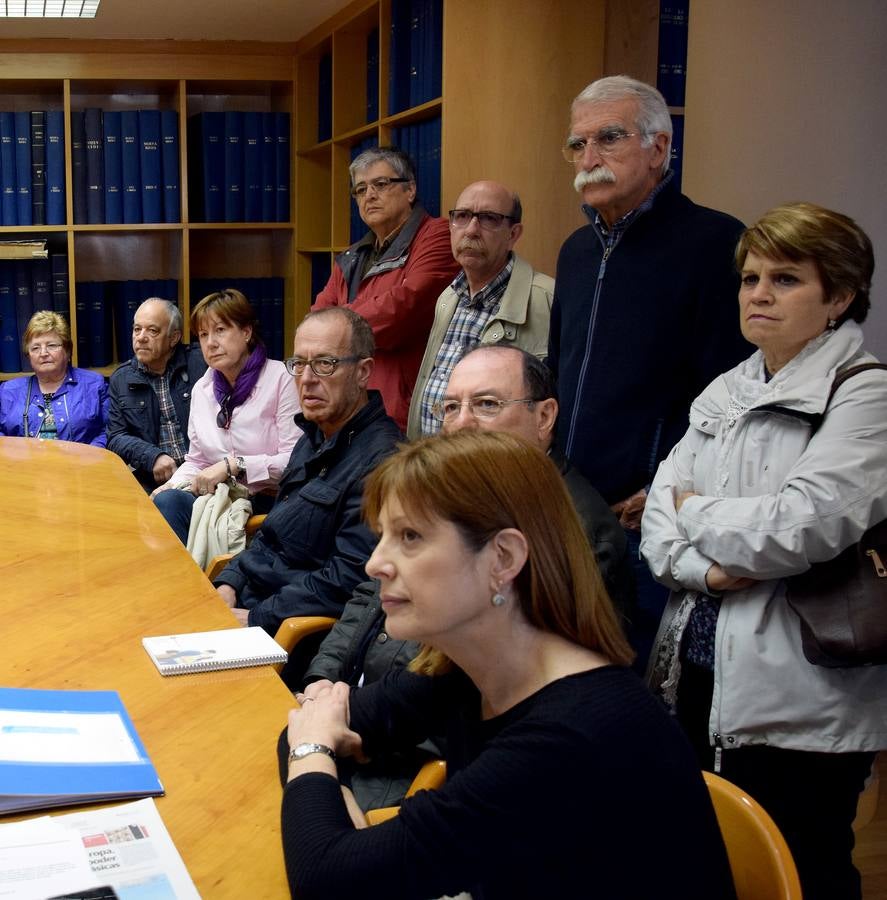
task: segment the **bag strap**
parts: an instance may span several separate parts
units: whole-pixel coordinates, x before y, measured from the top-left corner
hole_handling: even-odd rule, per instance
[[[845,382],[854,376],[863,372],[874,369],[878,369],[887,370],[887,364],[879,363],[867,363],[851,367],[837,374],[833,381],[827,398],[825,407],[822,414],[814,420],[811,434],[817,430],[821,425],[833,397],[838,388]]]

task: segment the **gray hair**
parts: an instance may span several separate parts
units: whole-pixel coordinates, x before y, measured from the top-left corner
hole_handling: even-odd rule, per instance
[[[671,162],[671,147],[673,131],[672,121],[664,97],[657,89],[650,85],[625,75],[619,75],[602,78],[588,85],[573,101],[571,110],[575,111],[578,106],[592,103],[615,102],[628,99],[634,100],[637,104],[638,109],[636,125],[642,135],[641,146],[648,147],[652,145],[655,134],[664,132],[668,137],[665,159],[662,168],[662,175],[666,173]]]
[[[149,297],[143,302],[142,306],[150,302],[161,303],[169,319],[169,323],[167,333],[168,336],[176,332],[183,335],[183,317],[179,308],[175,303],[160,297]]]
[[[416,181],[415,165],[411,157],[405,152],[395,147],[373,147],[359,154],[349,166],[349,170],[352,187],[355,183],[357,173],[363,171],[378,162],[386,162],[393,170],[398,178],[405,178],[412,182]]]
[[[296,331],[309,319],[326,318],[337,316],[345,318],[351,326],[351,333],[349,353],[361,359],[372,358],[375,354],[375,342],[372,329],[368,322],[360,315],[347,306],[332,306],[310,311],[301,321]]]

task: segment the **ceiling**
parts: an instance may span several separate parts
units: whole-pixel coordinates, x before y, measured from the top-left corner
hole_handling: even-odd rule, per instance
[[[349,0],[201,0],[102,0],[95,19],[0,19],[0,39],[35,38],[108,39],[240,40],[249,41],[294,42],[346,6]]]

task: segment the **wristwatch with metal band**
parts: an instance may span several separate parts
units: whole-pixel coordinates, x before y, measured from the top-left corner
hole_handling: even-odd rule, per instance
[[[289,761],[291,762],[303,759],[309,755],[316,753],[322,753],[328,755],[335,763],[336,757],[335,752],[329,747],[323,744],[306,742],[300,744],[291,750],[289,756]]]

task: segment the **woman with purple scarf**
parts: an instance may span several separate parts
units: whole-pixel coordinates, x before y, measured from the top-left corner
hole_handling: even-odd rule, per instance
[[[272,505],[276,487],[301,432],[293,420],[300,407],[294,383],[282,362],[267,359],[265,348],[257,332],[256,314],[246,297],[238,290],[227,289],[205,296],[191,311],[191,332],[198,337],[203,355],[209,368],[193,389],[188,427],[190,447],[184,461],[167,483],[152,493],[153,500],[182,542],[187,543],[192,508],[197,496],[215,492],[217,485],[228,480],[247,486],[255,513],[267,512]]]

